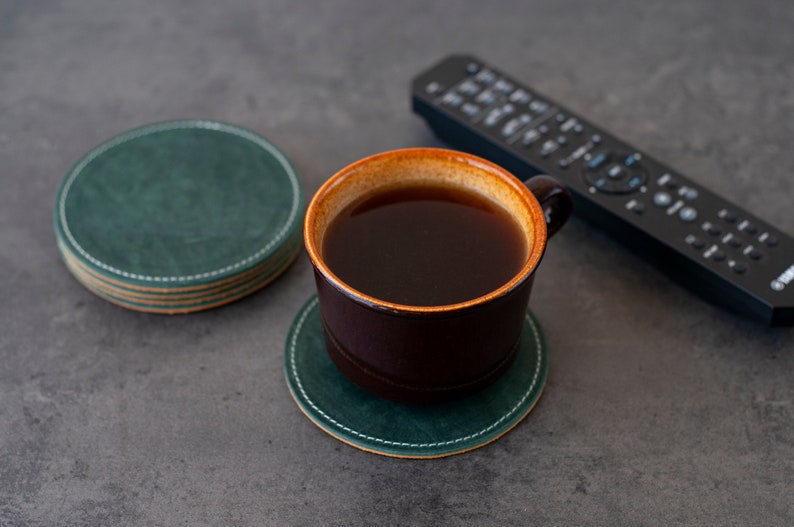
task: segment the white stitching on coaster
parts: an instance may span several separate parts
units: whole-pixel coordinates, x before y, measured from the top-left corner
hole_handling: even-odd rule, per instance
[[[208,278],[231,271],[256,260],[266,253],[277,243],[281,241],[293,224],[297,216],[300,199],[300,192],[298,179],[290,164],[281,152],[262,138],[241,128],[217,122],[201,120],[197,121],[188,120],[168,122],[146,126],[123,134],[101,145],[92,151],[75,166],[70,173],[59,200],[59,215],[64,232],[73,247],[84,257],[96,266],[123,277],[144,281],[183,282]],[[132,273],[111,266],[90,255],[74,238],[69,228],[65,213],[65,201],[73,182],[89,163],[109,150],[134,139],[153,133],[176,129],[203,129],[223,132],[246,139],[262,147],[275,157],[287,173],[293,190],[293,200],[287,221],[274,238],[262,248],[243,260],[219,269],[187,276],[151,276]]]
[[[329,422],[344,431],[359,438],[390,446],[418,448],[426,448],[452,445],[464,442],[486,434],[497,427],[506,420],[520,408],[530,395],[535,387],[540,374],[542,361],[540,355],[529,386],[520,399],[508,412],[493,423],[480,431],[452,440],[428,443],[396,442],[363,434],[337,421],[321,410],[308,396],[299,377],[296,365],[295,354],[297,338],[306,319],[315,307],[319,301],[316,296],[306,307],[296,323],[294,332],[290,342],[290,366],[294,378],[303,398],[311,407],[315,411]],[[527,314],[526,319],[530,324],[537,349],[541,349],[540,335],[533,319]]]

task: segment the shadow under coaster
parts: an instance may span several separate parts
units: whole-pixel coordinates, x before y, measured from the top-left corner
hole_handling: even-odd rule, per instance
[[[347,444],[366,451],[387,456],[407,458],[437,458],[465,452],[485,445],[499,438],[513,428],[534,408],[544,388],[548,371],[546,348],[539,323],[531,312],[527,312],[519,350],[512,366],[496,383],[475,394],[459,400],[437,404],[423,405],[399,403],[380,398],[357,387],[341,374],[328,356],[324,345],[318,300],[315,295],[301,308],[290,329],[285,348],[285,375],[290,392],[302,412],[321,429]]]

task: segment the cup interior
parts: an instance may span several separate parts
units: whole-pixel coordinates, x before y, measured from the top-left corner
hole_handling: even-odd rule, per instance
[[[472,155],[445,149],[417,148],[386,152],[363,159],[343,169],[330,178],[316,193],[307,210],[304,231],[306,249],[316,268],[339,288],[376,304],[389,305],[389,302],[371,298],[342,282],[324,262],[322,251],[326,231],[338,214],[350,204],[368,195],[395,188],[425,184],[439,184],[475,192],[502,206],[516,221],[524,235],[527,252],[524,265],[514,278],[497,290],[472,301],[483,301],[508,291],[534,270],[539,262],[546,244],[546,225],[542,210],[534,196],[520,180],[499,166]],[[415,306],[416,310],[434,310],[433,306]],[[391,307],[407,308],[411,306],[396,305]]]

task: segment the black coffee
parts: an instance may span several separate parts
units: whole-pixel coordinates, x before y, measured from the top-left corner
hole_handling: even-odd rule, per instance
[[[370,296],[393,303],[424,306],[452,304],[476,298],[501,287],[520,270],[527,258],[527,248],[522,230],[503,207],[471,191],[439,185],[390,189],[367,196],[350,205],[331,222],[325,235],[322,251],[328,267],[346,284]]]

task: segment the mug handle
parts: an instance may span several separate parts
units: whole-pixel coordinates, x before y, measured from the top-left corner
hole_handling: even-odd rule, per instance
[[[564,186],[555,179],[547,175],[538,175],[524,181],[525,186],[533,193],[539,202],[542,208],[546,219],[547,229],[547,237],[550,238],[566,223],[573,209],[573,201],[570,193],[565,186]]]

